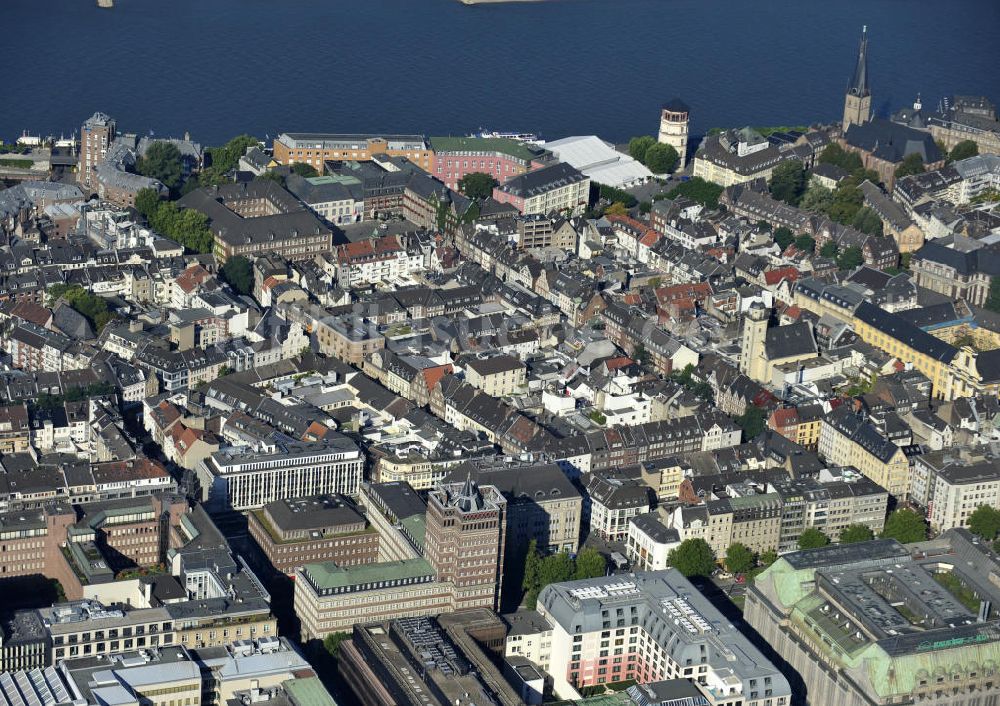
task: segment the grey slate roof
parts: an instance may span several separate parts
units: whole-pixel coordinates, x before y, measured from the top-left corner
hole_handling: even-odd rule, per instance
[[[217,236],[230,245],[237,245],[249,242],[281,241],[309,235],[331,235],[331,230],[325,226],[290,193],[279,185],[269,180],[202,188],[188,194],[178,201],[179,208],[191,208],[205,214],[209,219],[210,228]],[[237,199],[267,199],[279,210],[278,214],[249,218],[242,218],[225,206],[224,201]]]
[[[849,145],[871,153],[876,157],[893,163],[902,161],[909,154],[919,154],[925,164],[937,162],[945,158],[929,133],[882,119],[876,119],[860,125],[854,124],[850,125],[845,135],[845,140]]]
[[[529,198],[542,194],[555,188],[583,181],[586,177],[578,170],[569,164],[565,163],[560,163],[520,175],[508,181],[499,187],[503,191],[518,197]]]
[[[816,354],[816,346],[810,325],[806,322],[799,322],[791,325],[769,328],[766,333],[765,350],[769,360],[774,360],[811,353]]]

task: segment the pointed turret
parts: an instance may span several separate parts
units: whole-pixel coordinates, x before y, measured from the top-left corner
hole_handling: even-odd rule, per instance
[[[845,97],[842,131],[846,134],[850,125],[860,125],[868,122],[871,118],[871,92],[869,84],[867,54],[868,45],[867,26],[864,26],[862,33],[857,62],[852,79],[848,87]]]
[[[455,499],[454,504],[464,512],[469,512],[481,510],[484,505],[484,501],[477,484],[472,480],[471,471],[467,473],[467,478],[459,494]]]
[[[858,58],[852,81],[849,87],[849,93],[852,95],[862,97],[871,95],[868,83],[867,50],[867,26],[864,26],[861,39]]]

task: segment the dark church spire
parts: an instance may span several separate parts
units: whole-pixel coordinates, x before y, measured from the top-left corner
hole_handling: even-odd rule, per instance
[[[867,26],[864,26],[861,39],[858,58],[852,81],[849,87],[849,94],[861,97],[869,96],[870,92],[868,81],[867,52]]]

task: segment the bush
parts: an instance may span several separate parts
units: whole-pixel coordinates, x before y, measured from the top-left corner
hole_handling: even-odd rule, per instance
[[[622,203],[627,208],[631,208],[637,205],[638,201],[634,196],[619,188],[599,183],[595,183],[598,193],[599,198],[613,203],[618,202]]]
[[[291,172],[305,178],[313,178],[319,176],[319,174],[313,166],[302,162],[296,162],[291,167]]]

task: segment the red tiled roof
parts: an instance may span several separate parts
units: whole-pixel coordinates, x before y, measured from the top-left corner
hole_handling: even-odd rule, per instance
[[[777,409],[772,413],[770,421],[772,426],[777,429],[787,428],[798,424],[798,414],[797,409],[793,407]]]
[[[194,264],[190,266],[175,279],[176,283],[184,292],[188,293],[192,291],[199,285],[212,276],[204,267],[199,264]]]
[[[19,300],[7,309],[7,313],[13,317],[17,317],[25,321],[44,327],[52,318],[52,312],[48,309],[37,304],[26,300]]]
[[[323,439],[330,430],[324,425],[314,420],[303,434],[302,440],[307,441],[317,441]]]
[[[433,390],[444,376],[453,373],[453,367],[450,363],[446,365],[426,368],[421,371],[422,373],[428,390]]]
[[[355,260],[378,260],[393,256],[402,249],[396,236],[383,236],[378,238],[362,240],[339,245],[337,249],[337,258],[340,263],[347,264]]]
[[[101,463],[92,465],[92,473],[97,484],[112,482],[169,477],[169,472],[157,461],[145,458],[128,461]]]
[[[775,285],[780,283],[784,278],[794,282],[802,275],[795,267],[785,267],[771,270],[764,273],[765,281],[766,285]]]

